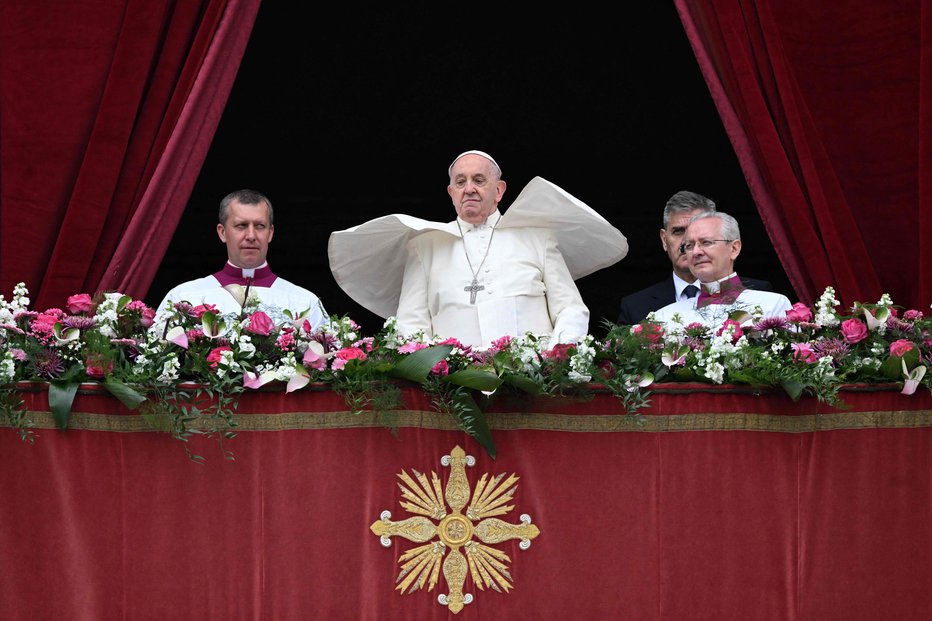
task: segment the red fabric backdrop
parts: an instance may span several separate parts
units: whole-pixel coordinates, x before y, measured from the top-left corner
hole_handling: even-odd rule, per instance
[[[641,424],[623,414],[612,396],[598,395],[590,402],[523,403],[523,410],[503,408],[491,415],[499,457],[493,461],[471,439],[451,429],[449,419],[431,414],[428,399],[411,392],[396,437],[368,417],[348,414],[333,393],[249,394],[239,404],[242,432],[225,446],[236,458],[226,462],[212,439],[194,439],[194,448],[207,458],[203,466],[187,459],[180,443],[164,434],[137,431],[141,421],[107,396],[78,395],[71,430],[54,432],[42,393],[26,396],[42,428],[34,446],[21,442],[13,431],[0,429],[0,566],[0,610],[5,618],[81,619],[460,619],[763,620],[826,621],[927,620],[932,612],[932,394],[905,397],[895,392],[844,394],[850,410],[836,411],[807,398],[795,403],[778,394],[762,397],[719,390],[690,392],[688,387],[655,396]],[[397,536],[387,549],[369,529],[384,509],[397,521],[412,516],[399,506],[398,472],[436,472],[445,487],[449,471],[439,461],[458,444],[478,460],[466,473],[471,490],[482,474],[520,476],[507,523],[526,512],[541,532],[526,551],[512,541],[494,546],[508,554],[514,588],[506,594],[465,586],[476,599],[455,616],[435,601],[447,585],[403,595],[394,591],[400,555],[415,545]]]
[[[877,300],[884,291],[905,307],[923,308],[932,297],[932,212],[929,208],[930,176],[929,119],[930,23],[932,6],[928,1],[856,0],[840,3],[814,3],[801,0],[674,0],[714,100],[736,152],[767,231],[800,300],[811,304],[829,284],[834,286],[842,303]]]
[[[0,226],[0,290],[8,294],[19,280],[26,283],[36,308],[61,307],[69,294],[117,287],[135,297],[143,297],[171,239],[216,128],[257,12],[260,0],[171,0],[92,3],[65,3],[30,0],[4,2],[0,7]]]

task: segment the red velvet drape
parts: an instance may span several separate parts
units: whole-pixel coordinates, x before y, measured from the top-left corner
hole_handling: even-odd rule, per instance
[[[898,304],[918,309],[932,297],[932,214],[929,209],[930,149],[929,144],[930,52],[929,25],[931,4],[925,0],[910,2],[857,0],[841,3],[813,3],[802,0],[675,0],[680,16],[768,232],[799,299],[810,304],[830,284],[842,302],[876,301],[884,291]]]
[[[62,3],[31,0],[0,4],[0,178],[0,291],[10,292],[16,282],[25,281],[37,309],[61,305],[69,294],[119,288],[139,298],[146,292],[180,218],[226,100],[258,8],[259,0],[131,0],[102,3]]]

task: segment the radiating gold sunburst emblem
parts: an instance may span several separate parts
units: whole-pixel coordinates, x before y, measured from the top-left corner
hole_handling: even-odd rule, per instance
[[[399,504],[408,512],[418,516],[393,523],[390,511],[384,511],[370,527],[385,547],[391,546],[391,536],[398,536],[423,545],[410,549],[399,558],[400,569],[396,589],[402,593],[411,593],[426,586],[431,592],[438,582],[441,565],[449,593],[440,595],[437,600],[455,614],[473,599],[472,595],[462,593],[468,570],[474,584],[480,590],[489,587],[499,592],[506,592],[513,586],[508,564],[512,560],[503,552],[486,544],[495,544],[512,539],[520,539],[519,547],[525,551],[540,531],[527,514],[520,515],[520,524],[509,523],[493,517],[506,514],[515,508],[505,504],[513,500],[518,477],[513,474],[503,481],[503,473],[490,478],[484,473],[471,494],[465,471],[465,465],[474,466],[476,460],[457,445],[440,463],[451,468],[445,492],[435,471],[430,478],[412,469],[413,477],[403,471],[398,475],[403,499]],[[447,513],[443,498],[451,511]]]

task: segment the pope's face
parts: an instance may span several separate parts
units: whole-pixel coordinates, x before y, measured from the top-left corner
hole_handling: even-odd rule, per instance
[[[457,215],[465,221],[474,224],[482,223],[494,212],[504,193],[506,185],[504,181],[495,179],[492,163],[484,157],[474,154],[468,154],[458,159],[454,164],[451,171],[451,182],[447,190],[452,199]]]
[[[228,207],[226,223],[217,225],[218,236],[227,246],[229,262],[241,268],[256,268],[265,262],[269,244],[274,232],[274,226],[269,222],[268,205],[264,202],[257,205],[243,204],[234,200]]]
[[[696,221],[689,225],[684,236],[684,243],[693,247],[684,254],[688,259],[690,270],[701,282],[712,282],[726,277],[734,271],[734,262],[740,252],[741,246],[741,240],[724,241],[721,231],[721,221],[716,218],[706,218]],[[706,242],[709,246],[704,248],[702,242]]]
[[[688,255],[680,253],[679,248],[683,241],[689,219],[702,210],[697,210],[673,215],[666,228],[660,230],[660,237],[663,249],[667,253],[674,270],[684,281],[691,282],[694,278],[690,272]]]

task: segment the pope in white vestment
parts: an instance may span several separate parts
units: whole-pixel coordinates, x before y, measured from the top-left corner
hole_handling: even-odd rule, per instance
[[[338,284],[356,301],[382,317],[395,316],[397,332],[406,335],[421,333],[429,339],[452,338],[477,349],[486,349],[502,336],[522,337],[529,333],[549,340],[549,344],[576,342],[588,333],[589,312],[574,281],[623,258],[628,250],[625,237],[596,212],[558,187],[536,176],[503,215],[497,208],[506,187],[497,164],[486,152],[466,151],[451,163],[449,192],[458,218],[450,222],[433,222],[395,213],[331,235],[329,251],[331,269]]]
[[[486,349],[496,339],[506,335],[521,336],[528,332],[540,337],[549,337],[552,344],[576,342],[588,333],[589,313],[561,254],[554,234],[547,228],[494,228],[502,216],[496,210],[485,222],[474,224],[459,220],[463,238],[440,231],[431,231],[413,238],[407,243],[408,256],[396,318],[398,331],[406,335],[422,331],[428,336],[454,336],[463,343]],[[470,261],[477,271],[474,287]]]

